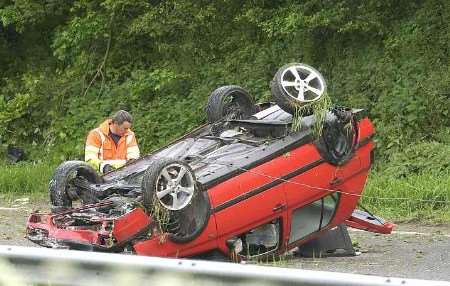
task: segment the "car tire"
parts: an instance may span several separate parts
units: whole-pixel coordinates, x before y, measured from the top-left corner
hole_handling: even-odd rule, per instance
[[[194,174],[189,165],[182,161],[173,159],[157,159],[148,167],[144,175],[142,183],[143,195],[143,200],[144,206],[148,211],[152,209],[154,202],[158,202],[164,208],[171,211],[179,211],[186,207],[191,201],[198,191]],[[181,200],[178,201],[179,195],[180,194]],[[182,177],[179,179],[180,173]],[[178,200],[174,200],[176,196]]]
[[[197,183],[194,173],[190,166],[184,162],[179,160],[165,158],[154,160],[150,165],[145,172],[142,180],[143,204],[147,212],[155,217],[152,218],[157,220],[160,226],[162,231],[169,234],[169,238],[174,242],[180,243],[190,241],[199,235],[206,225],[210,214],[210,206],[208,197],[206,192],[200,191],[200,187]],[[181,200],[177,203],[173,200],[176,197]],[[173,180],[170,185],[168,180]],[[183,171],[182,177],[178,178]],[[165,210],[161,213],[161,208]]]
[[[353,117],[351,109],[336,107],[335,106],[328,115],[326,120],[325,120],[321,136],[314,143],[318,150],[322,158],[323,158],[329,163],[336,166],[342,165],[349,161],[353,156],[356,150],[356,147],[358,135],[358,129],[356,121]]]
[[[238,86],[232,85],[226,85],[218,88],[212,92],[208,99],[206,110],[208,122],[211,124],[220,121],[238,119],[244,119],[248,118],[256,112],[256,106],[252,98],[246,90]]]
[[[291,63],[286,65],[285,65],[278,70],[271,82],[271,91],[273,99],[283,110],[293,115],[295,114],[297,108],[318,100],[326,93],[326,84],[322,75],[314,68],[308,65],[300,63]]]
[[[102,179],[94,169],[88,164],[82,161],[66,161],[59,165],[56,169],[49,183],[50,200],[54,210],[61,208],[68,208],[72,207],[72,202],[77,199],[77,195],[73,185],[72,184],[73,179],[77,177],[82,177],[91,183],[101,183]],[[84,204],[94,202],[96,201],[92,194],[89,199],[84,199],[82,203]]]

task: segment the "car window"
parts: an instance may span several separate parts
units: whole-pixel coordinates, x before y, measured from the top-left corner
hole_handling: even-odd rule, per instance
[[[255,258],[259,256],[266,255],[273,252],[279,248],[280,242],[280,219],[277,219],[253,229],[236,237],[234,237],[229,241],[233,241],[235,246],[234,249],[235,254],[242,257],[249,258]],[[240,247],[236,247],[238,245]]]
[[[294,210],[293,209],[292,216],[289,243],[291,243],[301,239],[327,226],[331,221],[338,205],[339,197],[339,193],[333,193],[322,198],[307,205]]]
[[[323,198],[323,208],[324,206],[322,222],[320,228],[326,227],[331,221],[334,215],[337,205],[338,201],[339,193],[334,193],[332,194],[327,196]]]

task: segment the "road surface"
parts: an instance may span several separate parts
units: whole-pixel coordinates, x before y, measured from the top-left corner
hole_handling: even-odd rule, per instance
[[[352,257],[303,258],[291,256],[270,263],[275,266],[315,270],[330,271],[409,278],[450,281],[450,223],[439,225],[404,224],[399,224],[393,234],[387,235],[382,235],[359,231],[349,231],[354,245],[359,250],[360,254]],[[31,202],[25,198],[6,204],[0,202],[0,244],[5,245],[36,246],[24,238],[26,220],[31,211],[36,210],[49,211],[49,204],[42,201]]]

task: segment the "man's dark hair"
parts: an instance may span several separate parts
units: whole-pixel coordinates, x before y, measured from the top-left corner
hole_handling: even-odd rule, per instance
[[[124,110],[118,110],[112,117],[112,121],[120,125],[126,121],[130,123],[132,123],[133,119],[131,115],[131,114]]]

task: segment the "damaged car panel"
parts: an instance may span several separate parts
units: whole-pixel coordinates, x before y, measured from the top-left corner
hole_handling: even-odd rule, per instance
[[[27,234],[27,238],[32,241],[43,246],[54,248],[61,248],[87,250],[106,251],[114,252],[123,250],[123,246],[131,240],[141,234],[145,234],[152,222],[150,217],[140,208],[127,208],[117,213],[117,205],[112,201],[104,201],[94,205],[87,205],[56,214],[46,214],[34,213],[28,218]],[[114,210],[115,214],[111,212],[107,215],[106,210]]]
[[[320,137],[314,136],[315,113],[302,117],[299,129],[292,128],[293,121],[292,108],[286,108],[287,104],[317,101],[325,91],[326,86],[320,74],[309,66],[298,64],[291,64],[281,68],[274,79],[276,87],[272,86],[276,103],[254,104],[246,91],[236,86],[224,86],[212,92],[207,106],[208,122],[170,144],[123,167],[100,177],[83,162],[71,161],[63,163],[56,169],[49,188],[54,213],[32,213],[27,224],[27,238],[46,247],[116,252],[127,251],[142,255],[177,257],[191,257],[215,251],[236,259],[277,255],[307,242],[343,223],[349,226],[382,233],[391,233],[393,225],[380,219],[355,210],[363,190],[372,161],[374,144],[372,140],[375,130],[364,110],[334,107],[326,113]],[[81,207],[73,207],[73,201],[81,201]]]

